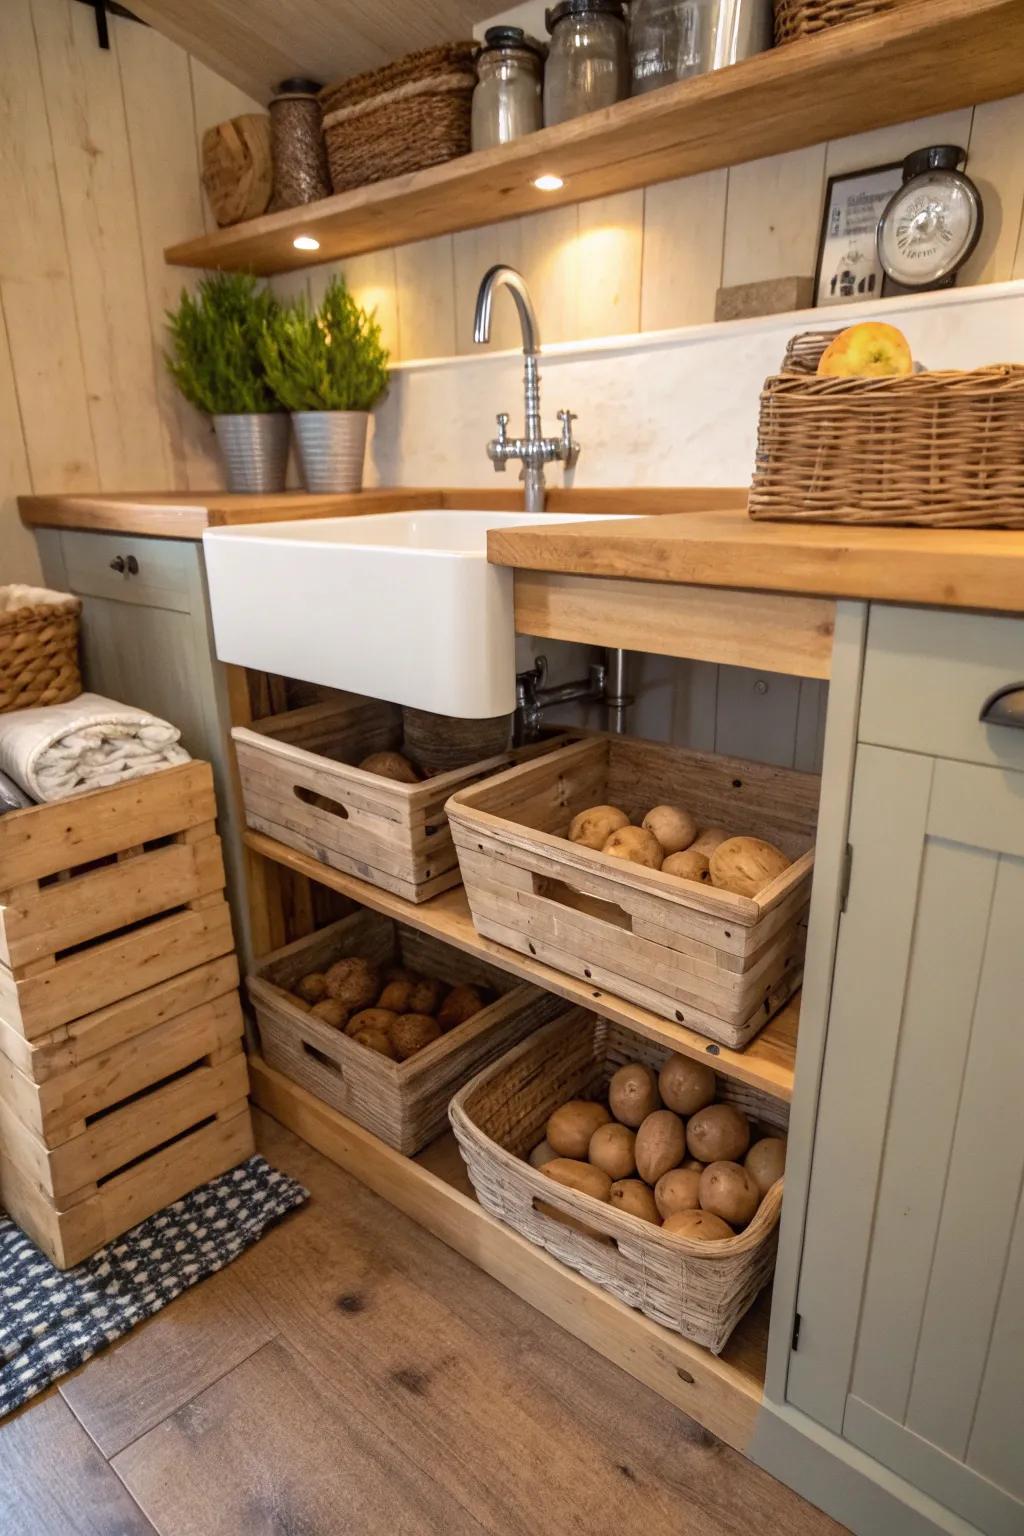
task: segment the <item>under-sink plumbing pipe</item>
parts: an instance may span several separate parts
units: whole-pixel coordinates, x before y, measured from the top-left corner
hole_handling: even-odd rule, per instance
[[[605,662],[591,663],[586,678],[562,684],[547,685],[548,665],[546,656],[538,656],[533,667],[517,674],[516,742],[521,744],[536,738],[543,723],[544,712],[552,707],[574,703],[602,703],[606,706],[608,728],[619,735],[625,732],[626,712],[633,699],[625,692],[625,653],[620,649],[608,649]]]

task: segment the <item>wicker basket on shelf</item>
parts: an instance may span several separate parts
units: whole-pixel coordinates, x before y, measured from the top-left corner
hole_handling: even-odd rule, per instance
[[[755,473],[749,503],[753,518],[871,524],[907,524],[928,526],[1024,528],[1024,366],[1001,365],[972,371],[926,372],[899,378],[825,378],[790,371],[769,378],[762,393]]]
[[[774,32],[776,46],[801,38],[814,35],[837,25],[891,12],[906,4],[908,0],[774,0]]]
[[[0,586],[0,712],[65,702],[76,698],[82,691],[78,660],[80,600],[68,594],[21,585]]]
[[[336,193],[445,162],[470,152],[471,99],[476,80],[474,59],[477,44],[466,40],[417,52],[386,67],[327,86],[320,94],[325,140],[332,185]]]

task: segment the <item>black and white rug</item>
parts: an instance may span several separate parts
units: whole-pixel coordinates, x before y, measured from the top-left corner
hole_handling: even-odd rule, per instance
[[[0,1419],[149,1317],[189,1287],[227,1265],[260,1238],[269,1225],[308,1199],[307,1190],[256,1156],[151,1217],[74,1269],[62,1272],[0,1211]]]

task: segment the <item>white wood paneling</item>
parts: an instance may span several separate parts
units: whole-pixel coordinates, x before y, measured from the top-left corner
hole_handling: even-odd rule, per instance
[[[396,252],[396,285],[400,352],[403,357],[448,356],[456,352],[453,245],[451,236],[447,235],[401,247]]]
[[[722,169],[649,187],[645,192],[641,302],[641,330],[653,331],[709,322],[714,318],[716,296],[722,277],[728,171]]]

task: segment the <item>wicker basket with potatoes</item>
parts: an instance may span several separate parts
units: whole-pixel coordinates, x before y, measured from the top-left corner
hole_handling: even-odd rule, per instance
[[[706,1063],[670,1052],[608,1021],[574,1009],[528,1037],[467,1084],[452,1101],[451,1120],[479,1202],[518,1232],[658,1322],[719,1353],[772,1272],[782,1197],[788,1115],[783,1102],[714,1072]]]
[[[744,1046],[799,987],[820,783],[817,776],[623,737],[594,736],[454,794],[447,808],[475,926],[480,933],[734,1048]]]
[[[447,1129],[447,1104],[454,1090],[539,1024],[564,1011],[564,1003],[523,984],[484,961],[456,952],[436,939],[364,910],[264,958],[247,978],[266,1063],[406,1155],[412,1155]]]

